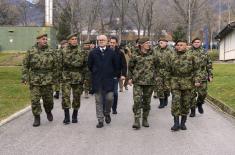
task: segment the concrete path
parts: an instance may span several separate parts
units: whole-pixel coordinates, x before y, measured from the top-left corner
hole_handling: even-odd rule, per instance
[[[95,104],[93,96],[88,99],[82,98],[82,104],[79,113],[79,124],[62,125],[63,115],[59,99],[55,101],[55,107],[53,111],[54,119],[50,124],[47,120],[44,112],[41,117],[41,126],[37,128],[32,127],[33,118],[30,111],[0,128],[0,155],[11,155],[16,154],[29,155],[36,154],[63,155],[67,154],[86,155],[159,155],[163,154],[170,155],[235,155],[235,120],[227,116],[220,112],[215,111],[210,105],[205,105],[205,115],[197,114],[197,117],[188,119],[187,123],[188,131],[171,132],[170,129],[173,123],[172,117],[170,114],[170,106],[160,111],[157,107],[159,103],[157,99],[152,99],[152,108],[149,119],[150,128],[142,128],[137,131],[131,128],[133,121],[133,114],[131,108],[133,103],[132,98],[132,90],[119,93],[118,115],[112,115],[112,121],[110,125],[105,124],[104,128],[98,129],[95,127],[97,123],[95,112]]]

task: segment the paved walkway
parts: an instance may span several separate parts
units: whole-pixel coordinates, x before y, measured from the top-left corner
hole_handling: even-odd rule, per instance
[[[170,128],[173,122],[170,112],[170,106],[160,111],[157,107],[159,103],[158,100],[152,99],[152,108],[149,119],[150,128],[142,128],[137,131],[131,128],[133,121],[133,116],[131,108],[133,103],[132,98],[132,91],[130,90],[119,94],[119,98],[118,115],[112,115],[112,121],[110,125],[105,124],[104,128],[98,129],[95,127],[97,123],[95,112],[94,96],[87,99],[82,98],[82,104],[79,113],[79,124],[62,125],[63,115],[59,99],[55,101],[55,108],[53,111],[54,117],[54,121],[49,123],[44,112],[41,117],[41,126],[37,128],[32,127],[33,118],[31,112],[29,112],[0,128],[0,155],[8,155],[17,154],[27,155],[38,154],[63,155],[67,154],[86,155],[159,155],[163,154],[170,155],[227,155],[235,155],[235,120],[228,117],[220,112],[215,111],[210,105],[205,105],[205,115],[197,114],[197,117],[188,119],[187,123],[188,131],[171,132]]]

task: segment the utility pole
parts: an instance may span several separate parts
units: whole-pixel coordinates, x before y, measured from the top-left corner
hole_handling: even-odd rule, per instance
[[[219,0],[219,32],[221,29],[221,0]]]
[[[230,0],[228,2],[228,12],[229,16],[228,19],[229,17],[228,24],[232,23],[231,22],[231,4]]]
[[[188,0],[188,42],[191,42],[191,0]]]
[[[53,0],[45,0],[45,26],[53,26]]]

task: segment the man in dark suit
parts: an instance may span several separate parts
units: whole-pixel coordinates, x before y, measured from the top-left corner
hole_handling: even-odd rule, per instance
[[[113,114],[117,114],[117,110],[118,96],[118,84],[120,80],[121,82],[119,83],[122,83],[126,76],[127,70],[127,66],[125,58],[124,53],[121,52],[119,47],[118,46],[118,39],[115,37],[111,37],[109,42],[110,48],[111,48],[115,51],[117,59],[118,59],[118,76],[114,78],[114,101],[112,106]]]
[[[96,106],[96,114],[98,121],[97,128],[102,128],[103,126],[104,117],[105,117],[105,121],[108,125],[111,121],[111,119],[110,114],[113,101],[114,81],[114,77],[117,77],[118,65],[118,61],[115,53],[111,48],[107,47],[108,40],[107,36],[103,35],[99,35],[101,36],[98,36],[98,47],[92,50],[89,55],[88,60],[88,65],[89,69],[91,72],[92,80],[92,84],[93,90],[95,94]],[[103,108],[104,105],[104,110]]]

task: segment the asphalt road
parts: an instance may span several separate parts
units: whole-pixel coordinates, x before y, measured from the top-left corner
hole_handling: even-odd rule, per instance
[[[93,96],[88,99],[82,98],[82,104],[79,113],[79,121],[77,124],[63,125],[62,122],[64,116],[61,107],[60,100],[55,100],[55,107],[53,111],[55,121],[51,122],[47,121],[44,111],[41,116],[41,126],[37,128],[32,127],[33,118],[31,111],[26,113],[18,118],[5,125],[0,128],[0,155],[8,155],[17,154],[27,155],[38,154],[63,155],[67,154],[86,155],[162,155],[160,154],[172,155],[235,155],[235,120],[216,110],[209,105],[205,105],[205,114],[201,115],[197,113],[196,118],[189,118],[186,125],[188,130],[184,131],[174,132],[169,131],[173,121],[170,111],[170,106],[161,110],[157,108],[159,103],[157,99],[152,99],[152,107],[149,118],[150,128],[142,128],[137,131],[132,129],[133,115],[131,108],[133,103],[132,96],[132,91],[129,90],[119,94],[118,115],[112,115],[112,121],[110,125],[106,125],[100,129],[96,128],[97,121],[95,114],[95,104]]]

